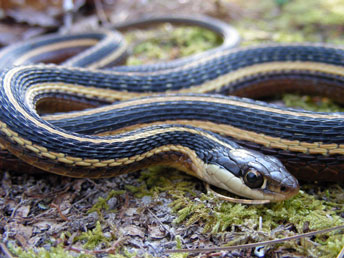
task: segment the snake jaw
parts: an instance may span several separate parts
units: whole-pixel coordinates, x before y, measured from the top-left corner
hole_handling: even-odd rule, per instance
[[[288,199],[295,195],[299,189],[298,181],[288,172],[280,161],[257,152],[244,149],[234,149],[229,151],[228,156],[223,155],[224,151],[218,152],[223,154],[213,155],[213,160],[206,165],[206,175],[204,179],[209,183],[243,197],[262,200],[280,201]]]

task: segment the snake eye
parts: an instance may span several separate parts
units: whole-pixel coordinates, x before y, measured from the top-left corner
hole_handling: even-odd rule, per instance
[[[249,169],[248,169],[244,176],[244,182],[248,187],[253,188],[258,188],[262,186],[264,182],[264,178],[261,173],[256,170],[257,169],[251,168]]]

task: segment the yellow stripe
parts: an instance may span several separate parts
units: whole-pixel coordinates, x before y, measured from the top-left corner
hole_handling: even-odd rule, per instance
[[[52,128],[44,124],[30,116],[25,112],[21,112],[25,117],[36,124],[36,125],[41,127],[45,129],[53,134],[56,134],[66,138],[67,139],[72,139],[83,142],[104,143],[112,143],[129,141],[147,138],[152,135],[178,131],[181,132],[189,132],[195,134],[201,135],[210,139],[228,148],[229,149],[233,149],[231,145],[228,144],[205,132],[188,128],[184,128],[180,127],[176,128],[175,127],[165,128],[150,130],[138,133],[138,134],[122,137],[115,139],[103,139],[105,138],[97,139],[84,138],[81,136],[77,136],[65,133]],[[11,138],[16,137],[21,140],[26,141],[27,140],[20,137],[19,138],[17,133],[9,129],[6,124],[0,121],[0,130],[4,132],[7,136]],[[17,103],[13,103],[17,106],[15,107],[24,111]],[[25,145],[32,145],[31,141],[30,143]]]
[[[62,49],[66,49],[74,47],[89,47],[95,45],[99,42],[99,40],[93,39],[80,39],[76,40],[70,41],[65,41],[44,46],[38,48],[30,51],[15,60],[14,65],[20,65],[24,63],[31,58],[35,56],[43,55],[52,51],[54,51]]]
[[[125,53],[127,49],[127,45],[124,41],[115,52],[114,50],[111,54],[110,54],[106,56],[107,57],[100,60],[97,62],[95,62],[88,66],[88,68],[99,68],[104,67],[114,61],[118,59],[121,55]]]
[[[64,163],[69,165],[80,166],[86,166],[90,168],[109,167],[125,166],[142,160],[163,152],[169,152],[173,151],[184,154],[191,159],[190,167],[192,167],[192,171],[186,169],[182,167],[178,167],[186,172],[203,179],[204,173],[204,162],[200,160],[195,152],[189,148],[179,145],[165,145],[157,147],[142,154],[132,156],[123,158],[115,159],[102,160],[96,159],[83,159],[79,157],[68,156],[62,153],[57,153],[51,152],[47,150],[43,147],[30,143],[31,144],[24,144],[23,147],[35,153],[39,156],[41,156]],[[6,149],[6,146],[1,143],[0,146],[2,150]],[[68,176],[68,171],[63,174]],[[3,124],[1,121],[0,125]],[[70,175],[72,176],[72,172]]]
[[[110,105],[85,111],[75,112],[67,114],[50,115],[44,116],[44,119],[49,120],[56,120],[66,118],[73,118],[78,117],[84,115],[91,115],[103,112],[114,111],[117,109],[124,108],[130,106],[145,104],[148,104],[156,102],[163,102],[188,101],[197,101],[201,102],[222,104],[235,106],[276,113],[279,114],[289,115],[299,117],[322,118],[332,119],[335,118],[344,118],[344,113],[331,113],[327,114],[313,113],[304,113],[301,111],[296,111],[282,110],[277,108],[262,106],[250,103],[246,103],[239,101],[229,99],[225,99],[208,96],[207,97],[189,96],[167,96],[161,97],[156,97],[152,99],[149,98],[145,99],[140,99],[128,102],[125,102],[113,105]],[[76,88],[81,89],[85,86],[66,85],[65,89],[66,88],[71,87],[78,87]],[[93,92],[97,97],[101,95],[98,94],[95,91]],[[115,91],[115,95],[120,94]],[[84,91],[88,91],[85,88]]]
[[[94,99],[100,99],[108,102],[112,102],[120,100],[129,100],[129,99],[142,96],[142,94],[136,93],[125,92],[125,94],[121,91],[117,91],[109,89],[101,89],[94,87],[96,86],[91,86],[87,87],[79,85],[62,83],[40,83],[31,87],[26,91],[25,100],[32,106],[33,99],[38,95],[43,93],[54,92],[62,93]],[[148,95],[152,95],[148,93],[144,95],[150,96]]]
[[[220,88],[224,85],[227,85],[241,79],[255,75],[261,74],[281,72],[296,71],[319,72],[336,75],[343,77],[344,75],[344,69],[340,67],[333,65],[321,63],[311,62],[302,62],[300,61],[294,62],[272,62],[254,65],[242,68],[233,72],[228,73],[218,77],[199,86],[195,86],[179,91],[182,93],[195,93],[210,92]]]
[[[338,151],[344,154],[344,151],[340,151],[344,146],[335,143],[331,144],[318,142],[309,143],[296,140],[290,140],[266,135],[247,130],[242,129],[225,124],[213,123],[213,122],[197,120],[172,120],[170,121],[164,121],[163,124],[176,124],[189,125],[197,127],[217,133],[224,136],[231,137],[235,139],[247,141],[251,142],[270,148],[293,151],[298,152],[310,154],[318,154],[327,155],[338,154]],[[98,135],[112,135],[129,131],[149,126],[158,125],[162,122],[154,122],[152,123],[148,123],[130,126],[113,131],[105,132]]]
[[[201,92],[214,90],[221,86],[237,80],[244,77],[262,73],[283,71],[304,70],[311,72],[321,72],[338,75],[344,77],[344,69],[339,69],[337,66],[319,63],[309,62],[271,62],[247,67],[222,76],[212,81],[207,82],[202,85],[193,87],[179,91],[175,91],[172,93],[187,92]],[[14,74],[18,72],[23,68],[18,67],[13,69],[5,75],[4,82],[5,92],[16,109],[25,116],[28,120],[32,121],[38,126],[67,139],[72,139],[86,142],[105,143],[120,142],[145,138],[152,134],[169,132],[174,131],[186,131],[203,135],[225,145],[227,145],[209,134],[186,128],[172,128],[155,130],[146,132],[142,132],[138,134],[117,139],[91,139],[68,134],[51,128],[32,117],[29,113],[25,112],[15,100],[10,89],[10,82]],[[232,130],[231,136],[240,139],[247,140],[270,147],[278,148],[307,153],[316,153],[327,154],[329,149],[323,148],[322,143],[298,144],[293,141],[267,136],[225,125],[213,124],[210,129],[214,131],[220,130],[214,130],[214,126],[220,128],[225,128],[227,131]],[[313,114],[284,110],[252,104],[234,100],[209,98],[192,96],[168,96],[155,99],[153,101],[197,101],[212,102],[231,105],[276,113],[280,114],[316,118],[343,118],[344,114]],[[25,99],[30,102],[34,96],[40,92],[53,90],[93,97],[97,96],[101,98],[111,94],[119,95],[118,91],[106,90],[104,94],[94,87],[87,87],[78,85],[61,84],[46,84],[34,86],[28,92]],[[80,114],[94,114],[131,105],[140,105],[153,102],[150,98],[106,107],[84,112],[80,112]],[[79,116],[75,113],[70,115],[54,116],[46,117],[46,119],[57,119],[66,117]],[[17,136],[12,132],[2,124],[1,129],[4,133],[11,134],[12,137]],[[332,153],[336,153],[335,149],[343,146],[332,146]],[[37,151],[32,145],[30,147],[32,151]],[[104,71],[103,74],[113,73]]]

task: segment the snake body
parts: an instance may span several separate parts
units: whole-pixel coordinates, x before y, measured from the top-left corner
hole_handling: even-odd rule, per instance
[[[49,36],[43,39],[46,49],[37,42],[35,50],[23,55],[26,45],[6,49],[0,53],[0,57],[16,56],[10,63],[21,65],[4,69],[0,78],[0,140],[2,147],[26,162],[49,172],[76,177],[108,177],[159,164],[175,167],[215,185],[240,195],[256,199],[283,200],[297,193],[297,182],[277,159],[240,146],[233,139],[243,145],[279,157],[299,179],[344,182],[344,125],[342,113],[320,113],[291,109],[249,99],[219,94],[260,98],[292,90],[328,96],[339,102],[343,100],[344,52],[341,47],[317,44],[268,45],[245,48],[232,48],[238,42],[233,39],[220,47],[198,55],[168,63],[134,67],[116,67],[111,69],[99,70],[93,67],[107,67],[123,56],[123,44],[117,33],[107,32],[67,36]],[[102,43],[72,58],[62,65],[27,65],[41,53],[58,52],[66,46],[72,53],[76,48],[89,47],[97,38]],[[57,103],[73,102],[75,106],[113,104],[81,111],[39,117],[36,106],[45,105],[52,98],[57,98]],[[110,55],[106,54],[108,50],[115,51]]]

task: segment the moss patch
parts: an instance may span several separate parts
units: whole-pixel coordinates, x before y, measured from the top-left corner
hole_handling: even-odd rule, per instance
[[[249,239],[256,234],[255,241],[265,241],[270,239],[287,237],[296,234],[333,227],[344,224],[341,216],[344,206],[343,201],[337,204],[336,208],[327,202],[318,199],[301,191],[296,197],[290,200],[278,203],[261,206],[251,206],[236,204],[220,201],[208,195],[203,194],[198,198],[185,197],[181,191],[177,190],[171,193],[175,199],[170,206],[178,215],[174,223],[179,223],[183,222],[186,226],[197,225],[203,227],[203,231],[213,234],[220,234],[226,232],[240,233],[240,236],[227,243],[229,245],[237,244],[244,239]],[[311,244],[304,245],[292,242],[288,242],[284,244],[285,247],[292,248],[304,255],[327,257],[332,257],[338,254],[343,245],[343,236],[336,231],[336,235],[324,236],[316,236]],[[332,246],[328,249],[326,246]]]
[[[325,97],[313,96],[304,95],[292,94],[284,94],[282,99],[286,106],[290,107],[299,108],[312,111],[323,112],[344,112],[344,108],[336,104],[330,99]]]
[[[102,211],[107,211],[109,210],[109,206],[107,202],[112,198],[125,193],[125,190],[111,190],[108,194],[106,198],[100,197],[99,197],[97,202],[88,210],[88,213],[97,212],[99,216],[102,216]]]
[[[166,61],[175,59],[202,52],[220,44],[222,40],[218,35],[208,30],[197,27],[178,27],[172,28],[170,24],[165,24],[153,29],[145,31],[144,34],[134,31],[131,32],[126,35],[126,39],[130,42],[137,42],[133,48],[131,56],[127,60],[127,65],[137,65],[153,63]]]

